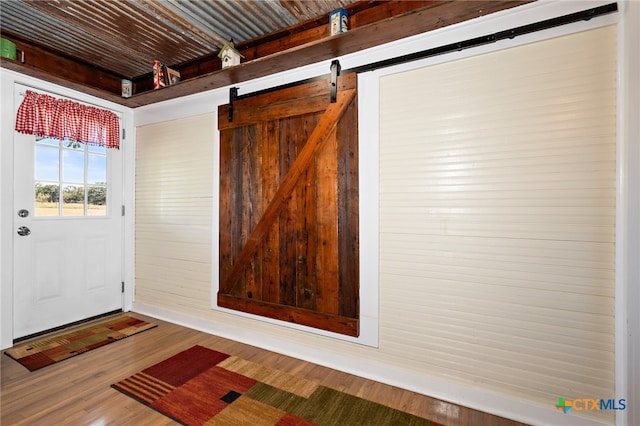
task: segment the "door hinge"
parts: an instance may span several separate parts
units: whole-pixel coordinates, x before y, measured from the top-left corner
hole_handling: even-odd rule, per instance
[[[125,138],[125,133],[126,135],[125,130],[124,128],[120,129],[122,130],[122,140],[126,139]]]
[[[125,283],[123,280],[121,283],[121,292],[124,293],[125,289]]]
[[[125,216],[125,205],[122,205],[121,214],[123,216]]]

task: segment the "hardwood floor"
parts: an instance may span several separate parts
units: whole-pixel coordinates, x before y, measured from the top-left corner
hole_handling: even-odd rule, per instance
[[[303,377],[315,380],[324,385],[418,415],[451,426],[479,425],[508,426],[523,424],[438,400],[395,387],[375,382],[310,363],[137,314],[130,315],[156,323],[159,327],[34,372],[29,371],[6,355],[1,356],[1,413],[0,422],[3,426],[16,425],[175,425],[175,422],[113,389],[110,385],[195,344],[247,359]]]

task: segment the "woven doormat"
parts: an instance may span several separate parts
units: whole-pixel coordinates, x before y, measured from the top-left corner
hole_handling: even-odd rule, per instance
[[[128,337],[155,327],[157,325],[125,315],[111,319],[103,321],[69,332],[63,332],[46,336],[40,339],[19,345],[5,351],[5,354],[17,361],[31,371],[37,370],[44,367],[118,341]]]

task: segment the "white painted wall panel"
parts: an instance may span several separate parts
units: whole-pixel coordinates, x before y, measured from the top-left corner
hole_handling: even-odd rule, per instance
[[[559,398],[614,398],[614,319],[616,178],[616,29],[605,28],[381,78],[380,205],[381,336],[385,352],[437,374],[475,382],[515,397],[529,398],[551,405]],[[580,414],[612,423],[613,412],[588,412]]]
[[[144,126],[137,128],[135,215],[135,264],[136,298],[151,304],[166,306],[171,309],[208,305],[211,284],[213,167],[214,132],[216,127],[215,116],[207,114],[188,118]]]

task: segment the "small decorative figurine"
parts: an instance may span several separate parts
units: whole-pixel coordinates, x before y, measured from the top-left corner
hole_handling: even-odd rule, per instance
[[[133,84],[131,80],[126,79],[122,79],[121,81],[121,85],[122,97],[127,98],[131,97],[133,93]]]
[[[153,60],[153,79],[154,89],[158,89],[167,86],[166,81],[164,75],[163,64],[157,60]]]

